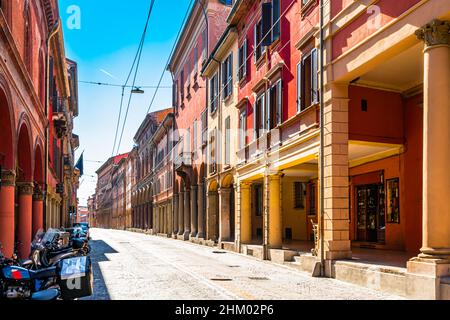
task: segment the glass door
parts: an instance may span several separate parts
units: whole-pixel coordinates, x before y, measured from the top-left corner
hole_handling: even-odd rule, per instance
[[[356,189],[357,205],[357,241],[376,242],[385,242],[385,204],[384,185],[373,184],[373,185],[358,186]]]

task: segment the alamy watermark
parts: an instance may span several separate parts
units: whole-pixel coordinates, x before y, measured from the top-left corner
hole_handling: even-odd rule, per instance
[[[66,27],[70,30],[80,30],[81,28],[81,9],[79,6],[75,5],[70,5],[66,10],[66,14],[68,15],[66,21]]]

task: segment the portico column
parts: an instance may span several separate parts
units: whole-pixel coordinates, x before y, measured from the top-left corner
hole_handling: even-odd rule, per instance
[[[20,258],[25,259],[29,257],[30,251],[31,242],[32,226],[32,197],[34,189],[32,184],[34,183],[28,182],[18,184],[19,190],[19,208],[18,233],[18,240],[21,244],[19,245],[18,250]]]
[[[252,239],[251,208],[251,184],[244,182],[240,184],[240,199],[239,197],[240,205],[240,244],[246,244],[251,243]]]
[[[331,276],[331,266],[330,262],[334,260],[350,258],[352,254],[351,250],[349,216],[349,171],[348,164],[349,160],[348,153],[349,134],[348,133],[348,106],[349,102],[348,93],[348,84],[340,84],[335,83],[328,86],[325,94],[324,109],[324,125],[325,129],[324,142],[324,187],[324,209],[323,225],[319,222],[319,226],[323,231],[324,258],[327,262],[325,269],[326,276]],[[318,252],[322,252],[319,248]]]
[[[191,191],[187,190],[184,195],[184,239],[187,240],[189,239],[190,229],[190,214],[191,216],[190,207],[190,192]]]
[[[450,277],[450,207],[447,199],[450,192],[450,180],[449,176],[450,162],[450,128],[449,124],[450,112],[450,21],[434,20],[416,32],[417,37],[425,42],[424,55],[424,61],[423,150],[423,229],[421,254],[407,263],[407,296],[416,299],[450,299],[450,293],[444,294],[440,282],[441,277]]]
[[[179,230],[178,217],[178,211],[179,205],[178,203],[179,199],[179,195],[177,194],[174,195],[172,211],[173,221],[173,234],[175,235],[177,234]]]
[[[3,246],[3,252],[6,257],[12,257],[14,250],[14,212],[15,200],[14,202],[15,194],[15,173],[12,171],[0,171],[1,176],[0,193],[0,241]]]
[[[450,258],[450,208],[447,197],[450,193],[450,181],[449,177],[450,161],[450,127],[449,123],[450,115],[450,48],[449,39],[450,21],[443,21],[435,20],[417,31],[417,37],[425,42],[424,57],[424,85],[423,168],[423,243],[421,258]]]
[[[197,197],[198,187],[196,186],[191,186],[191,237],[195,237],[197,236],[198,216],[198,201]]]
[[[183,235],[184,233],[184,192],[180,192],[179,194],[179,198],[178,217],[178,235]]]
[[[44,195],[40,187],[36,186],[34,191],[33,198],[33,206],[32,227],[32,233],[33,237],[40,229],[43,229],[43,205]]]
[[[204,216],[204,184],[199,184],[198,189],[198,234],[198,238],[204,238],[205,236]]]
[[[230,201],[231,189],[225,188],[221,188],[218,193],[219,195],[219,210],[220,208],[219,215],[219,241],[221,242],[230,240],[230,214],[231,210],[230,205]]]
[[[281,194],[281,177],[279,173],[274,175],[270,175],[266,177],[268,179],[269,195],[269,207],[268,220],[269,224],[268,231],[268,244],[269,248],[282,248],[282,223],[281,200],[280,202]]]

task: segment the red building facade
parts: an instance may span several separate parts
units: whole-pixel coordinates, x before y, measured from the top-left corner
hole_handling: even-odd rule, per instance
[[[64,155],[70,152],[64,152],[63,140],[72,141],[72,124],[67,125],[77,113],[76,82],[72,82],[69,78],[61,30],[58,24],[59,13],[56,1],[1,1],[0,20],[0,43],[2,62],[0,68],[0,165],[2,169],[2,178],[0,194],[0,241],[3,245],[6,257],[12,254],[15,241],[23,243],[19,249],[21,258],[27,257],[33,233],[49,224],[49,217],[58,216],[57,224],[68,222],[68,212],[63,205],[63,198],[73,199],[76,192],[77,178],[73,166],[67,161],[71,187],[70,192],[64,192]],[[54,120],[55,108],[64,114],[59,126]],[[61,151],[55,152],[56,158],[50,155],[55,145]],[[55,101],[65,101],[57,109]],[[59,201],[49,202],[52,196],[56,196]],[[54,75],[57,81],[49,81]],[[56,90],[50,95],[50,87]],[[51,164],[47,159],[51,157]]]
[[[176,140],[180,143],[175,147],[174,168],[177,174],[174,185],[174,214],[178,216],[177,236],[186,240],[190,238],[204,239],[206,234],[206,216],[205,212],[206,202],[205,196],[205,155],[207,124],[207,96],[208,84],[200,74],[201,67],[208,57],[226,27],[226,20],[231,8],[227,1],[211,0],[203,2],[196,0],[169,64],[169,70],[172,74],[174,81],[174,93],[173,100],[176,123]]]

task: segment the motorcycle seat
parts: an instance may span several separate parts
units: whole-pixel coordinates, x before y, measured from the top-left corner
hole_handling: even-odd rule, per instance
[[[59,296],[60,295],[59,290],[55,289],[47,289],[49,290],[40,291],[32,294],[31,300],[40,301],[47,301],[56,300]]]
[[[57,276],[57,268],[55,267],[51,267],[49,268],[43,269],[35,271],[30,270],[30,275],[31,279],[42,279],[49,278]]]

